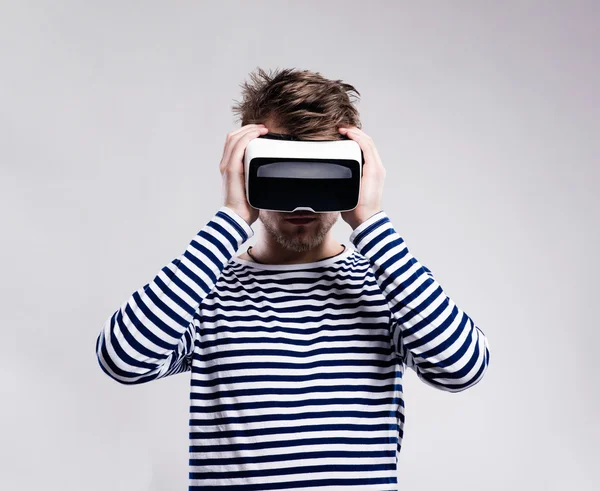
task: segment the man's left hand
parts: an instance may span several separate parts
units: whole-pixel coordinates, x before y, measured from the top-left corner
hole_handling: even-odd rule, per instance
[[[383,165],[372,138],[367,135],[360,129],[354,126],[339,127],[338,131],[359,144],[364,155],[363,174],[361,178],[359,204],[352,210],[341,213],[342,219],[350,225],[353,230],[370,217],[382,210],[381,205],[386,170]]]

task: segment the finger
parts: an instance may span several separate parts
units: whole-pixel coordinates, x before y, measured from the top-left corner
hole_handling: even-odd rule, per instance
[[[227,164],[234,166],[231,170],[238,174],[244,174],[242,158],[246,148],[250,140],[254,139],[260,135],[268,132],[268,128],[258,127],[259,128],[254,128],[246,132],[240,133],[231,150],[231,156]]]
[[[258,127],[264,127],[266,126],[262,123],[259,123],[255,124],[248,124],[241,127],[229,133],[229,135],[233,136],[237,136],[238,134],[243,133],[251,129]]]
[[[358,128],[354,127],[345,132],[348,136],[359,144],[363,152],[365,163],[365,168],[364,172],[368,174],[375,171],[375,167],[384,167],[371,137]]]
[[[223,165],[227,165],[230,160],[232,153],[237,142],[247,133],[252,132],[256,134],[258,129],[267,129],[264,125],[253,124],[249,124],[242,127],[237,130],[231,132],[227,135],[224,147],[224,151],[222,161]]]
[[[253,129],[258,128],[265,127],[265,124],[249,124],[245,125],[238,129],[229,133],[226,138],[225,145],[225,150],[228,150],[228,153],[230,153],[232,147],[240,136],[249,131]]]

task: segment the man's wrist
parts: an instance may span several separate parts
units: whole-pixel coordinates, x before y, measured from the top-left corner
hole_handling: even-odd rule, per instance
[[[232,212],[235,213],[238,217],[242,219],[251,227],[252,223],[251,222],[251,218],[244,213],[239,211],[235,208],[229,205],[222,205],[227,208]]]
[[[350,219],[349,224],[354,231],[357,228],[369,219],[376,214],[382,212],[380,211],[384,211],[381,208],[380,210],[366,213],[361,215],[355,219]]]

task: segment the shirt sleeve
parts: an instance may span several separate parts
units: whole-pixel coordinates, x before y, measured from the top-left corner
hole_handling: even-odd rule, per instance
[[[489,364],[489,343],[484,333],[465,312],[460,309],[444,291],[429,268],[420,263],[411,253],[402,237],[396,232],[386,212],[382,210],[369,218],[354,229],[350,236],[350,240],[358,251],[370,261],[372,270],[389,306],[392,315],[390,330],[397,356],[415,371],[420,380],[435,388],[451,392],[457,392],[467,389],[481,380]]]
[[[183,254],[173,260],[159,271],[150,282],[137,290],[107,319],[96,341],[96,354],[99,365],[108,376],[122,384],[138,384],[190,370],[196,330],[199,326],[198,313],[200,304],[213,288],[224,267],[242,244],[254,234],[253,229],[242,217],[226,206],[222,206],[213,217],[192,239]]]

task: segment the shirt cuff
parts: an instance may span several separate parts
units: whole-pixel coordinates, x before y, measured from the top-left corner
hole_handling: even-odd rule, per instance
[[[376,227],[375,223],[376,224],[381,223],[382,219],[386,219],[383,221],[389,221],[389,218],[383,209],[370,217],[353,230],[349,238],[349,239],[356,248],[358,242],[360,242],[364,236],[368,234],[368,231]]]
[[[240,235],[245,235],[245,240],[249,239],[254,235],[254,231],[248,222],[243,218],[236,212],[227,206],[223,206],[218,210],[226,214],[231,217],[244,233]]]

